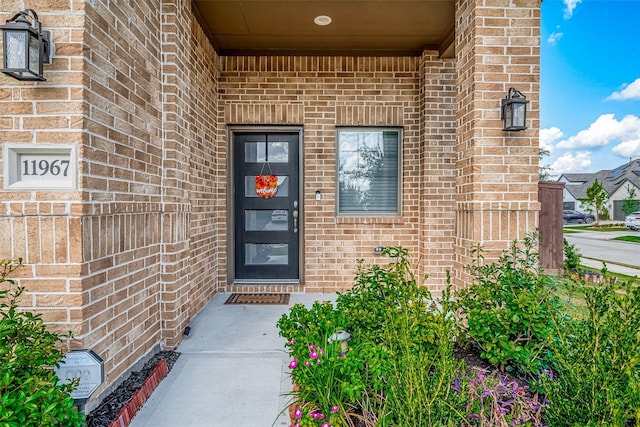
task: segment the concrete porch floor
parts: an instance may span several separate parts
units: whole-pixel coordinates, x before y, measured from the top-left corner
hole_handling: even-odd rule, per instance
[[[289,305],[224,305],[230,294],[217,294],[192,321],[190,334],[180,344],[176,350],[181,354],[173,368],[131,422],[131,427],[236,427],[242,425],[256,427],[287,427],[290,423],[287,408],[290,397],[285,395],[291,390],[291,383],[288,373],[289,358],[285,350],[284,341],[279,335],[276,322],[294,303],[302,303],[309,306],[316,300],[335,300],[336,294],[310,294],[292,293]]]

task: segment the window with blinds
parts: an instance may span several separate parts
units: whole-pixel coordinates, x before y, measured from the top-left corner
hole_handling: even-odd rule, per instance
[[[401,129],[380,129],[344,128],[337,131],[337,163],[338,171],[337,175],[338,183],[337,206],[338,214],[400,214],[400,195]]]

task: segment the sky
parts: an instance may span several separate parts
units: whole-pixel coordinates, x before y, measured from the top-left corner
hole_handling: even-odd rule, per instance
[[[542,158],[541,165],[550,165],[553,179],[564,173],[594,172],[605,169],[612,169],[640,157],[640,0],[543,0],[541,10],[540,146],[550,151],[549,155]]]

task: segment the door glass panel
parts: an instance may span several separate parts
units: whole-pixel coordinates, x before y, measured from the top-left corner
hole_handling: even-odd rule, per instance
[[[287,265],[289,261],[288,250],[288,244],[261,244],[247,243],[245,246],[245,263],[248,265]]]
[[[287,163],[289,160],[289,146],[287,142],[245,142],[244,146],[245,148],[245,163],[262,163],[266,162],[275,163]]]
[[[268,157],[267,161],[274,163],[287,163],[289,160],[289,146],[287,142],[268,142]]]
[[[245,231],[286,231],[288,228],[288,210],[245,210]]]
[[[288,197],[289,193],[289,181],[288,176],[277,176],[278,182],[278,191],[275,197]],[[255,189],[256,185],[255,176],[245,176],[245,197],[258,197]]]
[[[256,163],[258,162],[263,163],[267,161],[266,154],[266,142],[245,142],[244,146],[245,148],[245,163]]]

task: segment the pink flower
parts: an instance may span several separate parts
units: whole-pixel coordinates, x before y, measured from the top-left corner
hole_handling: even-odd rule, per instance
[[[310,352],[309,356],[313,359],[317,359],[318,357],[318,353],[314,350]]]
[[[337,406],[332,406],[331,411],[335,413],[339,412],[339,407]]]
[[[331,427],[329,423],[328,422],[324,422],[321,426],[322,427]]]
[[[299,407],[297,407],[294,413],[295,418],[301,418],[303,414],[302,413],[302,412]]]
[[[309,346],[309,350],[312,351],[316,350],[315,349],[315,345],[314,344],[310,344]]]
[[[340,354],[341,359],[342,358],[346,358],[346,354],[344,352]]]
[[[304,365],[308,367],[312,366],[311,365],[311,364],[308,360],[304,362]]]
[[[289,364],[289,368],[291,369],[295,369],[297,367],[298,363],[296,359],[293,359]]]
[[[300,427],[300,423],[298,420],[294,425],[294,427]]]
[[[287,342],[288,345],[292,345],[295,344],[296,340],[294,339],[291,340]]]
[[[322,355],[324,355],[324,349],[322,348],[319,349],[319,354]]]

